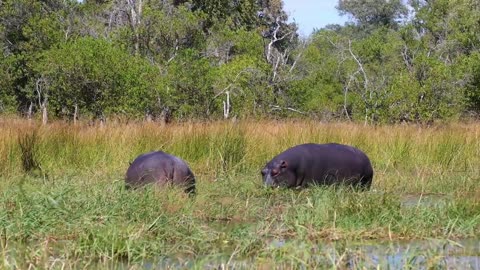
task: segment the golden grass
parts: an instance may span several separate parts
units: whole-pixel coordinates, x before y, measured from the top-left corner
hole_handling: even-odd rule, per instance
[[[434,193],[476,194],[480,163],[480,123],[454,123],[430,126],[410,125],[389,125],[369,126],[353,123],[323,123],[305,120],[263,121],[243,121],[191,122],[163,125],[152,123],[110,123],[105,126],[91,125],[84,123],[74,125],[56,121],[46,126],[25,120],[13,119],[2,119],[0,123],[0,173],[9,178],[22,175],[21,152],[18,143],[19,138],[34,131],[38,134],[38,161],[45,175],[56,177],[68,175],[84,175],[88,181],[123,181],[123,176],[130,162],[140,154],[154,150],[161,150],[179,156],[190,165],[200,186],[215,182],[220,178],[241,176],[242,180],[260,186],[259,171],[273,156],[294,145],[310,142],[319,143],[335,142],[352,145],[361,149],[370,157],[374,170],[373,188],[387,192]]]

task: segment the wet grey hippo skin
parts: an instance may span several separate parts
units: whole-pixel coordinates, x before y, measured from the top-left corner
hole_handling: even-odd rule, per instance
[[[333,143],[325,144],[316,144],[310,143],[295,146],[286,150],[273,158],[261,171],[263,181],[266,186],[278,187],[279,186],[291,188],[304,187],[313,184],[323,185],[344,184],[356,186],[365,189],[369,189],[371,185],[373,177],[373,170],[369,158],[360,150],[354,147],[350,146]]]
[[[195,178],[185,161],[177,157],[161,151],[156,151],[143,154],[137,157],[130,165],[126,173],[125,179],[127,187],[138,187],[146,184],[155,182],[161,185],[171,183],[177,185],[185,186],[185,192],[190,193],[195,193]]]

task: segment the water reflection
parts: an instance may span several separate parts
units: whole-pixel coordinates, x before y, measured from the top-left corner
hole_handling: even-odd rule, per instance
[[[368,243],[353,245],[347,249],[348,257],[346,264],[352,269],[356,269],[360,267],[373,267],[382,266],[388,269],[403,269],[407,268],[420,269],[429,269],[438,267],[442,269],[480,269],[480,241],[476,240],[464,240],[456,242],[447,240],[418,240],[414,241],[393,242],[385,243]]]
[[[471,239],[458,241],[442,240],[422,240],[394,242],[367,242],[350,244],[333,242],[320,244],[312,248],[310,258],[304,260],[306,266],[298,262],[296,268],[305,269],[310,269],[312,265],[322,265],[328,268],[334,267],[340,269],[372,269],[377,268],[386,269],[461,269],[480,270],[480,241]],[[260,266],[257,258],[242,259],[234,258],[226,255],[222,256],[206,257],[198,260],[163,260],[158,263],[147,263],[142,265],[142,269],[252,269]],[[301,244],[282,239],[272,239],[268,245],[267,250],[284,249],[288,250],[288,246],[306,249],[310,248]],[[282,265],[281,261],[273,261],[271,266],[275,268],[276,263]]]
[[[451,199],[449,195],[443,194],[405,194],[407,195],[403,195],[400,199],[402,205],[406,207],[430,206],[443,206]]]

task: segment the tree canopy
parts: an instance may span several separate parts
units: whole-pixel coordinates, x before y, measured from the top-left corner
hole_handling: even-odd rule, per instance
[[[433,1],[411,0],[338,0],[337,11],[351,19],[344,25],[329,25],[316,31],[306,38],[299,38],[296,24],[290,21],[281,0],[212,1],[194,0],[48,0],[2,0],[0,4],[0,42],[2,53],[0,60],[0,114],[19,114],[26,117],[41,116],[45,122],[50,118],[75,120],[79,117],[90,119],[105,119],[112,116],[140,119],[164,119],[166,113],[179,120],[242,117],[307,117],[328,120],[364,121],[368,123],[427,122],[480,114],[480,5],[474,0],[439,0]]]

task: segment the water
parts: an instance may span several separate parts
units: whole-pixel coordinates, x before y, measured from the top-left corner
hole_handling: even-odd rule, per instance
[[[402,196],[400,200],[403,207],[412,207],[425,206],[432,207],[439,206],[443,206],[447,203],[450,198],[451,197],[445,194],[407,194]]]
[[[480,270],[480,240],[472,239],[456,241],[431,239],[431,240],[398,241],[386,242],[368,242],[349,244],[332,242],[319,245],[314,252],[316,259],[321,263],[333,262],[342,269],[361,269],[365,268],[370,269],[380,267],[383,269],[429,269],[433,268],[446,269],[465,269]],[[281,248],[289,242],[282,239],[275,239],[270,242],[269,249]]]
[[[308,260],[308,264],[323,265],[330,270],[333,263],[340,269],[372,269],[376,268],[385,269],[451,269],[480,270],[480,241],[471,239],[458,241],[429,239],[425,240],[381,242],[367,242],[348,244],[332,242],[320,244],[310,249],[312,254]],[[226,256],[216,256],[198,259],[194,261],[165,259],[155,263],[151,262],[142,264],[141,269],[188,269],[194,268],[201,269],[251,269],[258,265],[255,258],[242,259]],[[300,248],[310,248],[301,244],[282,239],[274,239],[267,245],[267,250],[281,249],[287,245],[296,245]],[[309,269],[309,266],[300,267],[300,269]]]
[[[131,264],[120,261],[97,262],[93,261],[88,262],[76,259],[72,261],[61,256],[50,257],[47,263],[50,269],[60,269],[68,265],[84,269],[216,269],[249,269],[256,268],[263,259],[273,264],[266,268],[274,267],[279,262],[289,264],[293,261],[298,269],[308,269],[320,265],[331,270],[333,264],[338,269],[451,269],[480,270],[480,239],[468,239],[456,241],[431,239],[425,240],[399,241],[391,241],[381,242],[375,241],[354,243],[346,241],[328,242],[322,242],[313,246],[297,240],[272,239],[266,246],[261,260],[254,258],[243,258],[236,256],[234,252],[230,254],[219,254],[208,256],[201,256],[194,258],[187,256],[152,258],[141,263]],[[305,251],[308,255],[301,259],[309,265],[302,266],[297,260],[288,262],[288,253],[293,250]],[[284,261],[277,261],[275,256],[269,258],[268,254],[273,254],[276,250],[278,254],[285,254]],[[4,266],[12,266],[16,264],[8,254]]]
[[[446,240],[416,240],[412,241],[377,243],[364,243],[353,245],[346,248],[346,253],[348,258],[345,264],[351,269],[355,269],[361,267],[367,267],[367,268],[380,266],[387,269],[403,269],[407,268],[422,269],[440,268],[441,269],[472,269],[476,270],[480,269],[480,240],[462,240],[457,242]]]

